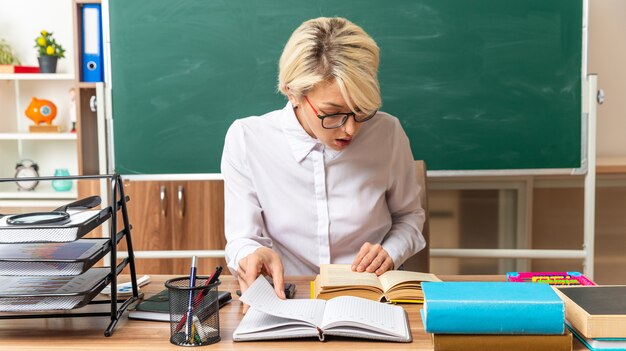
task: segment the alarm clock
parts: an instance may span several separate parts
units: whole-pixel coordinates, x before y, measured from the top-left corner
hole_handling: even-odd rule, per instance
[[[39,166],[35,162],[29,159],[25,159],[20,161],[16,166],[15,179],[30,177],[39,177],[39,172],[38,174]],[[18,190],[31,191],[35,189],[39,182],[35,180],[25,180],[23,181],[16,181],[17,187],[18,185]]]

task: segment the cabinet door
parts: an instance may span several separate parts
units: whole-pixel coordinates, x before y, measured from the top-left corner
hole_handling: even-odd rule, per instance
[[[175,250],[223,250],[226,244],[224,233],[224,202],[223,181],[183,181],[181,182],[173,182],[171,202],[172,202],[173,245]],[[199,274],[206,275],[212,273],[216,265],[222,265],[227,272],[224,258],[205,258],[199,260],[198,269]],[[190,259],[175,259],[174,264],[174,274],[189,274]]]
[[[170,182],[146,181],[126,181],[124,185],[126,194],[132,199],[128,202],[129,220],[132,226],[131,235],[134,251],[153,250],[173,250],[170,219],[172,215],[170,202],[173,195],[171,191],[172,187]],[[173,274],[171,259],[135,259],[137,274]],[[120,250],[126,250],[125,244],[120,246]]]

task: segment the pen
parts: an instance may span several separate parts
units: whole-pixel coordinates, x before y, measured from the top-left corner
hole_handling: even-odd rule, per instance
[[[185,332],[188,339],[193,343],[192,321],[193,321],[192,317],[194,301],[193,303],[193,288],[195,287],[196,273],[196,264],[197,260],[196,256],[193,256],[190,271],[190,278],[188,302],[188,309],[186,317],[187,322]]]
[[[220,275],[223,270],[222,266],[217,266],[214,272],[210,277],[210,278],[205,281],[205,287],[216,282]],[[204,289],[201,293],[197,295],[193,302],[193,308],[197,307],[202,300],[204,296],[208,293],[208,289]],[[188,315],[183,315],[180,322],[176,325],[175,331],[179,331],[188,319]]]

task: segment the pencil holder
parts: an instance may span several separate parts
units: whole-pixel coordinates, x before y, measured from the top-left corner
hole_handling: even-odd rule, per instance
[[[205,285],[209,277],[198,276],[195,280],[194,286],[190,288],[190,281],[189,277],[181,277],[168,280],[165,284],[169,291],[170,322],[170,343],[181,346],[199,346],[211,344],[220,341],[219,318],[218,287],[221,283],[219,280],[213,284]],[[191,298],[191,306],[189,303]]]

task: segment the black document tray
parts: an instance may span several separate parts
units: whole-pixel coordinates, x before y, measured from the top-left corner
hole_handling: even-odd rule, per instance
[[[70,214],[70,222],[62,225],[11,225],[6,223],[7,218],[11,216],[6,216],[0,219],[0,243],[23,243],[46,242],[69,242],[79,239],[104,222],[111,217],[112,207],[107,207],[101,210],[88,210],[76,212],[68,211]]]
[[[50,276],[71,275],[83,274],[111,250],[110,239],[106,238],[89,238],[66,243],[31,243],[9,244],[0,244],[0,275],[7,276],[29,276],[46,275]]]
[[[67,310],[82,307],[88,303],[109,284],[111,271],[109,267],[93,268],[78,276],[59,276],[55,277],[45,276],[13,277],[0,277],[0,311],[7,312]]]

